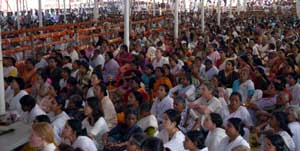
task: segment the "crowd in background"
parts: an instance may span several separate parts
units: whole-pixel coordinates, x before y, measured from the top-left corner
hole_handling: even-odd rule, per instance
[[[143,34],[146,27],[134,26],[131,31],[136,32],[136,36],[130,40],[130,47],[123,44],[111,44],[106,37],[100,37],[95,41],[90,41],[88,49],[78,51],[74,49],[74,44],[68,44],[63,47],[58,46],[46,50],[35,52],[33,57],[25,58],[25,65],[21,68],[16,65],[16,56],[4,56],[5,98],[9,115],[14,115],[19,120],[32,125],[32,132],[28,144],[24,146],[22,150],[63,151],[73,150],[94,151],[98,150],[113,151],[161,151],[165,150],[178,151],[207,151],[245,151],[252,150],[275,151],[300,151],[300,86],[299,82],[300,66],[300,56],[299,21],[293,12],[279,10],[234,13],[234,18],[229,18],[227,13],[222,13],[221,25],[217,26],[217,12],[206,13],[205,22],[205,31],[201,32],[201,23],[200,12],[180,13],[180,32],[178,40],[173,37],[173,22],[159,22],[152,26],[164,27],[162,32],[153,31],[148,37]],[[50,57],[44,58],[47,53]]]

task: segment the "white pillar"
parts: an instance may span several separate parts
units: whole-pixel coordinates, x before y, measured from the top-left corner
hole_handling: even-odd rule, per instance
[[[202,32],[204,32],[205,26],[204,18],[205,16],[204,17],[205,9],[204,4],[204,0],[201,0],[201,28]]]
[[[130,10],[130,0],[125,0],[124,13],[124,44],[128,46],[129,49],[130,44],[130,40],[129,33],[130,35],[129,26]]]
[[[236,6],[238,13],[239,16],[240,14],[241,8],[241,4],[240,0],[237,0],[237,8]]]
[[[156,15],[156,11],[155,0],[153,0],[153,16],[156,16],[155,13]]]
[[[39,27],[42,27],[43,25],[42,11],[42,2],[41,1],[43,0],[39,0],[38,3],[38,7],[39,7],[38,11],[39,23]]]
[[[4,86],[4,82],[3,67],[3,63],[2,48],[2,44],[1,33],[0,35],[0,84],[1,82],[0,87],[0,95],[1,93],[0,98],[0,115],[6,114],[5,113],[5,99],[4,95],[5,93]],[[1,24],[0,26],[0,34],[1,32]]]
[[[63,0],[63,4],[64,14],[64,23],[67,23],[66,12],[66,0]]]
[[[221,23],[221,0],[218,0],[217,5],[217,23],[219,27]]]
[[[230,0],[229,11],[229,16],[230,18],[233,17],[232,12],[232,0]]]
[[[296,11],[298,19],[300,19],[300,0],[296,0]]]
[[[179,13],[179,0],[175,0],[175,11],[174,18],[175,16],[174,29],[174,36],[176,40],[178,37],[179,25],[178,21],[179,23],[178,11]]]
[[[16,0],[17,12],[17,27],[19,31],[21,29],[20,22],[20,13],[19,6],[19,2],[18,1],[20,0]]]
[[[93,19],[96,21],[99,17],[99,0],[94,0],[94,3],[95,7],[94,5],[93,15]]]

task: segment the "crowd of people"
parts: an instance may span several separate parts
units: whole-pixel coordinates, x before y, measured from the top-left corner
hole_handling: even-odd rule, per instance
[[[216,25],[217,15],[216,11],[206,14],[205,21],[205,31],[201,32],[201,23],[200,12],[181,13],[180,33],[178,39],[173,38],[173,22],[160,22],[155,25],[164,28],[162,32],[153,31],[149,36],[145,36],[137,26],[131,30],[136,32],[136,36],[130,40],[130,46],[109,43],[105,37],[99,37],[97,42],[89,43],[89,49],[78,51],[73,48],[74,44],[70,44],[64,49],[53,48],[44,52],[35,52],[34,57],[24,58],[25,62],[24,67],[16,66],[16,58],[12,56],[4,56],[5,97],[8,114],[12,121],[20,120],[28,124],[32,124],[32,132],[28,144],[24,146],[22,150],[63,151],[95,151],[99,150],[110,151],[162,151],[166,150],[177,151],[247,151],[251,150],[274,151],[300,151],[300,86],[299,82],[300,66],[300,55],[299,22],[294,13],[277,11],[241,12],[232,18],[228,17],[228,13],[222,13],[221,26]],[[49,58],[44,57],[47,53]]]

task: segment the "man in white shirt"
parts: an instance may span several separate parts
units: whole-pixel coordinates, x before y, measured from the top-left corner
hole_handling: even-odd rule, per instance
[[[63,56],[67,56],[71,57],[73,63],[74,61],[79,59],[79,56],[76,50],[70,46],[68,46],[65,52],[64,50],[62,53]]]
[[[200,71],[200,75],[203,80],[210,81],[214,75],[218,75],[219,69],[218,71],[217,67],[214,66],[212,60],[208,59],[206,60],[205,61],[205,68]]]
[[[27,113],[22,115],[22,119],[25,123],[30,124],[32,123],[36,116],[42,115],[46,115],[46,113],[40,108],[38,104],[36,104],[36,100],[31,96],[30,95],[26,95],[24,96],[20,99],[20,103],[22,107],[22,110]]]
[[[94,53],[91,59],[92,63],[93,64],[91,64],[93,68],[94,66],[94,68],[100,65],[101,65],[101,69],[103,69],[105,61],[105,59],[103,55],[102,55],[100,50],[99,49],[95,49],[94,52]]]

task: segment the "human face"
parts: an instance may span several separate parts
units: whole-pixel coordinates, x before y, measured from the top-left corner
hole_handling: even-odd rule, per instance
[[[245,81],[248,79],[248,74],[245,70],[241,70],[240,75],[240,80],[244,82]]]
[[[234,95],[230,97],[230,104],[233,109],[238,109],[239,108],[241,104],[240,99],[238,95]]]
[[[156,77],[162,77],[163,75],[162,71],[160,69],[156,69],[155,72]]]
[[[43,144],[43,140],[42,137],[41,137],[34,131],[32,131],[32,132],[29,139],[30,144],[34,147],[41,148]]]
[[[51,98],[51,108],[50,106],[51,111],[55,113],[56,112],[59,110],[60,110],[60,104],[59,106],[55,99],[54,97],[52,100]]]
[[[167,94],[163,86],[160,86],[158,90],[158,96],[160,99],[164,99],[162,98],[166,97]]]
[[[227,126],[226,124],[226,128],[225,131],[226,129],[226,133],[230,138],[234,138],[239,135],[239,133],[232,124],[233,123],[228,122]]]
[[[193,150],[197,148],[192,141],[193,140],[191,140],[186,136],[185,135],[185,139],[183,143],[184,143],[184,148],[187,150]]]
[[[11,84],[12,89],[17,90],[18,89],[19,91],[20,88],[17,82],[15,81],[17,80],[13,80]]]
[[[57,63],[56,62],[54,59],[50,59],[48,62],[50,68],[56,68]]]
[[[128,105],[135,105],[137,101],[133,93],[130,93],[128,96]]]
[[[62,131],[62,137],[66,138],[70,138],[74,133],[73,129],[67,124],[69,123],[66,123]]]
[[[174,100],[173,106],[174,104],[174,109],[178,111],[179,112],[183,112],[185,108],[185,105],[181,103],[179,103],[175,101]]]
[[[203,84],[203,85],[200,86],[200,93],[204,98],[208,98],[212,93],[212,92],[208,90],[207,86]]]
[[[207,117],[204,121],[204,127],[205,127],[210,130],[214,129],[215,127],[215,125],[212,121],[210,117]]]
[[[233,68],[233,66],[231,62],[227,61],[226,63],[225,70],[227,71],[231,71]]]
[[[163,119],[162,123],[163,127],[166,131],[172,131],[175,127],[176,126],[175,123],[171,122],[171,121],[168,116],[167,114],[163,114]]]
[[[132,114],[130,114],[126,116],[126,122],[127,126],[131,128],[132,127],[136,124],[137,119],[136,115]]]
[[[96,76],[98,75],[92,74],[91,78],[91,82],[93,86],[99,85],[98,84],[102,81]]]
[[[273,117],[269,120],[269,123],[272,128],[276,128],[278,124],[277,119],[276,120],[275,116],[271,116]]]
[[[136,145],[136,142],[135,144],[132,138],[131,137],[127,143],[126,150],[129,151],[140,151],[139,147]]]
[[[264,141],[264,151],[276,151],[276,149],[274,145],[272,143],[268,138],[265,138]]]
[[[294,114],[293,113],[293,109],[292,108],[288,108],[287,110],[286,108],[286,112],[288,119],[289,122],[293,122],[296,121],[296,118]]]
[[[91,107],[86,103],[87,104],[84,108],[84,114],[87,116],[93,115],[92,114],[93,111]]]

